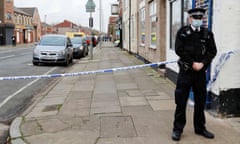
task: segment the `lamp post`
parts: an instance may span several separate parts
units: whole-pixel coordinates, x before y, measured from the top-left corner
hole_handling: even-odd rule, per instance
[[[101,50],[102,46],[102,0],[99,0],[99,18],[100,32],[100,38],[99,41],[100,39],[99,43],[99,47]]]
[[[91,34],[90,39],[91,37],[90,42],[90,58],[92,61],[93,57],[93,41],[91,40],[93,40],[92,36],[93,38],[92,29],[93,25],[93,21],[92,12],[95,12],[95,8],[96,6],[93,0],[88,0],[85,6],[86,8],[86,12],[89,12],[90,13],[89,22],[89,26],[91,30]]]

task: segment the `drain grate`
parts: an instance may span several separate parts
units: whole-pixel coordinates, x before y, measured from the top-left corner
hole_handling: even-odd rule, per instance
[[[45,107],[42,111],[43,112],[54,111],[58,111],[62,105],[61,104],[57,104],[55,105],[50,105]]]

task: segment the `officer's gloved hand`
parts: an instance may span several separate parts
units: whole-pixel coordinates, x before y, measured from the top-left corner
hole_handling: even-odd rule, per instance
[[[192,68],[194,69],[192,70],[199,71],[204,67],[204,64],[201,62],[193,62]]]

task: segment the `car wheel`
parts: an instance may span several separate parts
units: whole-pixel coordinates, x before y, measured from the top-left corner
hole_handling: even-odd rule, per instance
[[[38,65],[40,64],[37,62],[32,62],[34,66],[35,64],[35,66]]]
[[[85,49],[82,54],[82,57],[86,57],[86,49]]]

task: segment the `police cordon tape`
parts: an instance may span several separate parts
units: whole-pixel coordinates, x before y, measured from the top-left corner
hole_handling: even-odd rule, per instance
[[[176,59],[175,61],[166,61],[155,63],[146,64],[140,65],[131,66],[115,68],[107,69],[103,69],[92,71],[79,72],[73,73],[56,74],[42,75],[23,76],[19,76],[5,77],[0,77],[0,79],[1,81],[6,80],[19,80],[32,79],[49,78],[66,77],[72,76],[76,76],[92,74],[101,73],[105,73],[117,71],[128,70],[140,68],[147,67],[156,67],[162,65],[173,63],[176,63]]]
[[[230,51],[220,54],[220,56],[219,56],[216,64],[213,71],[214,71],[212,76],[210,80],[208,82],[207,87],[207,91],[211,91],[210,90],[213,86],[213,85],[217,79],[218,75],[219,75],[220,71],[229,58],[234,54],[240,53],[240,49],[238,49],[236,50]]]
[[[176,60],[172,61],[166,61],[155,63],[146,64],[140,65],[131,66],[123,67],[108,69],[104,69],[92,71],[79,72],[73,73],[56,74],[42,75],[23,76],[1,77],[0,76],[0,81],[9,80],[15,80],[32,79],[51,78],[63,77],[76,76],[92,74],[101,73],[105,73],[117,71],[128,70],[140,68],[147,67],[155,67],[168,64],[175,63],[178,61]],[[207,90],[209,91],[212,87],[218,76],[221,69],[226,62],[231,56],[232,55],[240,52],[240,49],[232,51],[220,54],[219,59],[218,57],[217,63],[214,69],[214,72],[211,79],[209,81],[207,85]]]

